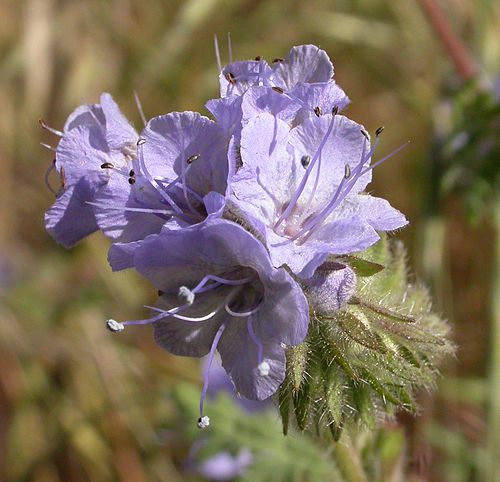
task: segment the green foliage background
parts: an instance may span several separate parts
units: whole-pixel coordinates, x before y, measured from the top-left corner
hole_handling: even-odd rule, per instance
[[[488,384],[490,352],[498,348],[487,338],[492,323],[489,306],[495,294],[491,289],[495,230],[490,216],[485,215],[472,227],[467,220],[463,196],[452,192],[438,202],[435,186],[438,175],[431,157],[434,126],[441,128],[451,105],[443,93],[460,85],[451,63],[415,0],[317,0],[284,2],[275,0],[24,0],[3,0],[0,4],[0,342],[0,480],[72,480],[183,480],[187,477],[184,464],[192,436],[184,429],[186,407],[171,392],[176,386],[199,386],[198,360],[175,358],[154,345],[149,328],[129,330],[119,337],[110,337],[102,322],[107,318],[130,319],[147,313],[140,307],[152,301],[156,293],[134,273],[111,274],[106,259],[109,242],[98,233],[70,252],[56,246],[43,227],[43,214],[54,199],[42,181],[53,155],[38,143],[55,144],[56,138],[39,128],[38,118],[59,129],[67,115],[83,100],[94,103],[102,91],[109,91],[138,129],[141,125],[132,92],[137,90],[148,118],[175,110],[198,110],[208,115],[202,104],[219,93],[212,34],[218,34],[224,62],[228,57],[223,38],[231,32],[234,59],[284,56],[292,45],[315,42],[330,54],[336,69],[336,79],[353,101],[346,113],[372,132],[382,124],[386,126],[379,151],[382,156],[410,138],[411,146],[376,170],[371,190],[407,214],[412,224],[400,233],[418,276],[432,285],[436,309],[451,320],[459,349],[457,359],[446,367],[437,395],[421,394],[422,414],[416,419],[402,417],[398,424],[407,432],[406,472],[424,480],[479,480],[488,456],[487,430],[500,432],[500,427],[489,426],[487,396],[499,387]],[[436,0],[487,74],[495,78],[500,61],[500,4],[486,0]]]

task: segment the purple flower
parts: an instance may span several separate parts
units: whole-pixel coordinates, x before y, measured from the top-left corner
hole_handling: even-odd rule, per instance
[[[79,106],[69,117],[62,132],[51,130],[62,137],[56,149],[55,166],[61,180],[61,186],[54,204],[45,214],[46,229],[58,243],[67,248],[74,246],[77,242],[98,229],[92,206],[87,203],[93,200],[97,190],[109,181],[113,170],[102,167],[111,166],[121,168],[126,167],[136,154],[137,133],[124,117],[109,94],[102,94],[100,104]]]
[[[309,278],[330,254],[343,254],[364,250],[379,239],[376,230],[389,231],[404,226],[408,221],[385,200],[362,193],[371,179],[371,169],[389,156],[370,166],[369,162],[378,142],[378,136],[371,150],[368,137],[362,126],[336,113],[334,108],[333,113],[307,119],[292,130],[287,123],[267,113],[260,114],[250,119],[242,129],[240,153],[242,165],[236,173],[231,183],[234,203],[246,220],[265,240],[274,266],[278,267],[286,264],[298,277]]]
[[[220,88],[221,98],[211,100],[205,105],[216,119],[230,134],[235,136],[235,144],[239,145],[241,126],[254,116],[266,111],[295,126],[311,115],[319,116],[324,112],[329,112],[335,105],[340,112],[350,101],[343,91],[333,80],[333,66],[326,52],[313,45],[303,45],[297,47],[293,47],[284,59],[275,59],[271,67],[263,60],[235,62],[223,67],[220,76]]]
[[[220,353],[223,366],[240,394],[251,400],[264,400],[275,392],[285,377],[285,353],[282,345],[296,345],[302,342],[307,332],[309,316],[308,304],[302,290],[285,270],[274,268],[262,243],[239,225],[225,220],[214,219],[180,230],[163,230],[160,234],[147,237],[144,241],[136,243],[132,255],[126,244],[114,244],[110,250],[109,261],[114,270],[132,265],[163,293],[154,309],[159,314],[148,320],[127,321],[121,324],[109,319],[108,326],[112,331],[121,331],[123,325],[153,323],[155,339],[160,346],[176,355],[200,357],[209,354],[201,403],[200,428],[208,425],[208,417],[203,417],[203,402],[208,385],[208,373],[216,348]]]
[[[164,225],[172,229],[184,227],[204,221],[209,216],[220,216],[224,207],[228,176],[227,145],[228,137],[223,128],[207,118],[193,112],[176,112],[151,119],[141,134],[138,144],[138,155],[131,165],[122,168],[97,193],[93,204],[100,229],[114,241],[128,242],[142,239],[149,234],[158,233]]]
[[[212,364],[210,368],[210,383],[207,392],[207,396],[210,398],[216,397],[219,392],[228,392],[232,394],[236,403],[246,412],[250,413],[257,412],[268,409],[274,405],[270,399],[261,401],[249,400],[238,395],[235,391],[234,386],[223,367],[220,357],[216,355],[212,361]],[[206,360],[202,367],[204,371],[207,365]]]
[[[211,457],[203,461],[197,465],[197,471],[204,477],[211,480],[219,481],[232,480],[237,477],[243,475],[248,466],[252,463],[253,458],[250,450],[246,449],[241,449],[237,456],[232,456],[228,451],[222,451]]]

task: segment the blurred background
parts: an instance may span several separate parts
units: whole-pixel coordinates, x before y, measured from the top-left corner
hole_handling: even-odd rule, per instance
[[[130,121],[142,128],[132,92],[138,92],[147,118],[177,110],[195,110],[208,115],[203,103],[218,95],[218,75],[212,35],[218,34],[223,64],[228,62],[226,35],[230,31],[234,60],[284,57],[292,46],[312,42],[327,51],[334,63],[336,80],[353,101],[344,113],[372,132],[381,125],[386,126],[378,152],[381,157],[409,139],[412,143],[401,154],[377,168],[371,190],[405,213],[412,223],[397,235],[405,242],[414,272],[432,288],[436,309],[451,321],[458,355],[445,366],[436,392],[421,394],[422,414],[417,419],[401,416],[390,428],[405,435],[403,468],[410,480],[500,480],[500,388],[499,191],[500,3],[492,0],[311,0],[305,1],[253,0],[1,0],[0,5],[0,315],[0,480],[56,481],[61,480],[198,480],[189,452],[194,436],[186,427],[181,397],[173,392],[178,386],[195,387],[195,406],[200,387],[199,360],[172,357],[154,344],[150,328],[129,329],[117,338],[103,329],[106,318],[131,319],[147,316],[143,305],[152,303],[156,293],[134,272],[112,274],[106,260],[109,242],[98,232],[69,252],[57,246],[44,230],[43,213],[55,200],[43,181],[54,155],[39,142],[56,145],[57,138],[39,127],[38,118],[61,130],[67,115],[83,101],[97,102],[102,91],[110,92]]]

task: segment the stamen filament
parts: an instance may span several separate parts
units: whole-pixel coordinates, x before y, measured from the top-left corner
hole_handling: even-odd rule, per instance
[[[217,35],[214,34],[214,42],[216,58],[219,71],[219,74],[222,70],[222,68],[220,54],[218,43]]]
[[[233,291],[232,293],[230,293],[226,299],[225,305],[224,305],[226,312],[232,316],[237,317],[250,317],[257,312],[262,308],[264,301],[263,299],[254,309],[246,312],[235,312],[229,308],[228,303],[230,302],[233,295]]]
[[[226,327],[226,324],[221,324],[212,342],[206,365],[205,365],[203,386],[200,399],[200,418],[198,422],[198,428],[205,428],[209,423],[209,419],[203,415],[204,402],[207,393],[209,380],[209,374],[215,352],[221,337]]]
[[[143,111],[142,105],[138,96],[137,91],[134,90],[134,96],[136,104],[137,107],[142,121],[145,127],[147,125],[147,121]]]
[[[331,134],[333,130],[335,123],[335,119],[336,115],[332,115],[332,119],[326,133],[321,142],[301,181],[297,190],[294,196],[285,210],[278,219],[274,226],[275,231],[286,218],[287,218],[294,208],[307,183],[309,177],[315,165],[328,138]],[[336,132],[344,117],[341,117],[334,132]]]
[[[57,192],[54,190],[50,184],[49,180],[49,176],[53,169],[55,169],[55,162],[53,162],[49,168],[47,170],[45,174],[45,183],[48,188],[53,194],[57,196]]]
[[[143,150],[141,147],[142,144],[138,144],[138,158],[141,169],[144,175],[153,186],[167,202],[178,215],[182,218],[184,213],[168,194],[164,188],[155,180],[149,172],[145,163],[144,159]]]
[[[203,288],[205,284],[209,281],[215,281],[218,283],[234,286],[238,286],[243,285],[253,280],[253,278],[249,277],[236,280],[231,280],[227,279],[214,275],[206,275],[196,286],[192,291],[192,292],[196,294],[202,292],[202,288]],[[209,291],[207,289],[203,291]],[[212,289],[214,288],[209,288]]]
[[[232,49],[230,32],[228,32],[227,37],[228,45],[228,49],[229,63],[233,63],[233,58]]]
[[[39,122],[42,128],[52,133],[61,137],[65,134],[64,133],[47,125],[43,119],[39,119]]]
[[[250,315],[247,319],[247,327],[250,337],[255,344],[257,345],[258,349],[258,363],[261,364],[263,360],[263,346],[262,344],[256,335],[253,329],[252,316]]]
[[[57,152],[57,149],[45,143],[42,143],[41,141],[40,145],[54,152]]]
[[[380,160],[361,171],[362,167],[371,154],[373,149],[367,154],[366,159],[361,161],[351,173],[351,177],[343,177],[332,199],[324,209],[313,219],[306,224],[301,231],[289,240],[294,241],[304,235],[309,231],[309,233],[304,241],[314,232],[315,228],[319,227],[322,223],[336,208],[342,202],[352,189],[359,178],[385,161],[396,154],[408,145],[408,141]],[[351,179],[351,181],[343,189],[346,179]]]
[[[174,216],[176,212],[166,210],[156,209],[142,208],[123,206],[116,206],[110,205],[103,203],[87,201],[86,203],[93,206],[111,210],[120,210],[132,212],[141,212],[145,213],[166,215],[170,216]]]
[[[201,322],[205,321],[214,317],[218,313],[224,304],[220,304],[215,310],[208,314],[201,317],[189,317],[177,314],[179,311],[183,310],[192,305],[185,305],[172,309],[178,311],[173,311],[171,310],[167,311],[154,307],[145,305],[145,307],[163,314],[160,318],[171,317],[184,321],[195,322]],[[129,324],[131,323],[125,322],[122,324]],[[157,321],[156,319],[153,321]]]

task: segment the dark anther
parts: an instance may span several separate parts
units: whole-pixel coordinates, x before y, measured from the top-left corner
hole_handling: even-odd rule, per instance
[[[347,163],[345,166],[345,173],[344,177],[347,179],[349,178],[351,174],[351,170],[349,165]]]
[[[322,111],[320,107],[318,106],[314,108],[314,112],[318,118],[319,117],[322,115]]]
[[[255,61],[261,61],[262,59],[262,58],[260,55],[255,57]]]
[[[164,291],[158,290],[158,296],[162,296],[164,293]]]
[[[368,134],[365,130],[361,129],[360,131],[363,136],[368,140],[369,140],[369,138]]]
[[[147,140],[143,138],[139,138],[137,141],[137,146],[143,145],[146,141]]]
[[[225,75],[226,78],[228,82],[232,84],[232,85],[236,85],[236,79],[234,75],[230,72],[227,72]]]
[[[65,172],[63,167],[61,167],[60,172],[61,187],[64,191],[66,188],[66,183]]]
[[[276,58],[272,60],[272,63],[283,62],[284,60],[284,58]]]
[[[103,169],[113,169],[114,167],[114,165],[113,164],[109,162],[106,162],[100,165],[102,166],[99,166]]]
[[[332,114],[333,116],[337,115],[339,108],[338,106],[334,106],[332,109]]]
[[[285,93],[283,92],[285,91],[281,88],[277,86],[273,86],[272,89],[273,90],[278,93],[281,94]]]
[[[308,155],[303,155],[301,159],[301,163],[304,168],[307,168],[309,165],[311,161],[311,157]]]
[[[136,179],[132,177],[131,176],[128,180],[129,184],[133,185],[136,181]]]
[[[129,175],[130,177],[134,177],[135,176],[135,172],[132,168],[132,170],[130,170]]]
[[[375,133],[377,137],[378,136],[382,133],[383,129],[384,131],[384,126],[382,126],[378,128]]]
[[[191,156],[187,159],[187,163],[188,165],[194,162],[195,161],[200,158],[200,154],[196,154]]]

